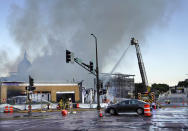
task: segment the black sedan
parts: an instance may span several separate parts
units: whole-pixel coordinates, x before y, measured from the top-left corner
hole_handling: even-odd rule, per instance
[[[144,114],[144,105],[146,104],[150,104],[143,101],[135,99],[127,99],[129,100],[125,100],[120,102],[116,104],[110,105],[106,108],[105,112],[108,113],[110,113],[112,115],[119,114],[117,113],[132,112],[137,112],[138,115]]]

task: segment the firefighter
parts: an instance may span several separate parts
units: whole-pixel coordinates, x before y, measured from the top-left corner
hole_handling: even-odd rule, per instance
[[[63,100],[61,99],[59,103],[60,110],[61,109],[63,109]]]
[[[72,102],[71,98],[69,98],[68,103],[69,103],[68,107],[69,107],[70,112],[72,112]]]

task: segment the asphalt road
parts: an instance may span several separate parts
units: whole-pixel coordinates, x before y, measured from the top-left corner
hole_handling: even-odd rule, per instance
[[[97,111],[81,111],[74,114],[70,114],[66,116],[62,116],[60,112],[33,113],[30,115],[26,113],[16,113],[10,114],[0,113],[0,131],[9,131],[16,130],[14,131],[29,130],[43,130],[47,131],[56,130],[78,130],[85,131],[89,130],[108,131],[112,130],[135,131],[137,130],[142,131],[149,131],[147,130],[156,131],[188,131],[188,107],[179,107],[177,108],[163,108],[152,111],[153,115],[150,117],[138,116],[137,114],[133,113],[122,114],[117,116],[112,116],[108,114],[103,114],[103,117],[99,117]]]

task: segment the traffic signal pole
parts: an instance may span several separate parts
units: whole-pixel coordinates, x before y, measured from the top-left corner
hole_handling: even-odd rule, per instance
[[[98,62],[98,58],[97,45],[97,39],[95,35],[94,34],[90,34],[95,38],[96,50],[96,73],[97,87],[97,109],[100,110],[101,109],[100,104],[100,100],[99,87],[99,71]]]
[[[96,76],[96,74],[93,70],[93,68],[91,71],[91,65],[88,65],[82,62],[79,62],[79,58],[74,58],[74,61],[79,65],[91,73]],[[90,61],[90,63],[91,63],[91,62]]]
[[[28,109],[28,113],[31,113],[31,100],[30,95],[31,95],[30,91],[32,91],[36,89],[34,86],[34,80],[30,75],[29,78],[29,86],[27,86],[25,87],[27,96],[27,103],[29,103]]]
[[[72,52],[68,50],[66,50],[66,63],[73,62],[71,63],[75,62],[79,65],[83,67],[85,69],[90,72],[94,75],[96,76],[97,84],[96,83],[97,87],[97,109],[99,110],[101,109],[100,104],[100,94],[99,89],[100,91],[99,78],[99,74],[98,59],[97,44],[97,39],[95,35],[94,34],[90,34],[95,38],[96,50],[96,70],[93,69],[93,63],[94,62],[90,61],[89,65],[86,64],[81,61],[82,60],[78,58],[74,58],[74,56]]]

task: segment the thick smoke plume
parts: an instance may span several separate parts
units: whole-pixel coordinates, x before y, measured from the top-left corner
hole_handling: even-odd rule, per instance
[[[175,4],[177,7],[177,2],[168,0],[30,0],[25,2],[24,6],[21,7],[16,4],[11,7],[11,12],[8,19],[8,22],[10,33],[16,44],[21,48],[22,52],[21,55],[26,49],[32,62],[32,67],[31,72],[34,78],[40,81],[60,81],[85,80],[86,83],[93,80],[93,76],[77,65],[67,64],[65,62],[65,50],[68,49],[76,54],[74,55],[81,58],[87,63],[91,60],[95,62],[95,44],[94,38],[89,34],[94,33],[98,39],[98,46],[100,70],[101,72],[110,64],[115,65],[116,61],[112,61],[112,58],[117,56],[117,52],[123,52],[129,42],[131,37],[133,36],[140,40],[144,40],[153,27],[159,26],[158,27],[166,25],[171,14],[176,9]]]

